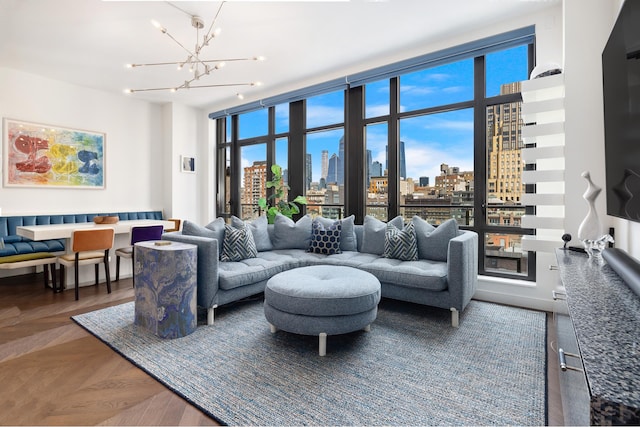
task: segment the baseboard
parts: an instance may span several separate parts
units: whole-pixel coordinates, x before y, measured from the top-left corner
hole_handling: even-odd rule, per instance
[[[502,292],[497,292],[486,290],[477,290],[473,298],[475,300],[485,301],[531,309],[548,312],[553,312],[555,304],[553,300],[519,295],[509,294]]]

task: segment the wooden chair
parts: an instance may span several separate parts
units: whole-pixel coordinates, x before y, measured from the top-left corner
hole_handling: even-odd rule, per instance
[[[104,229],[76,230],[72,233],[71,249],[73,253],[66,254],[57,258],[60,265],[60,280],[64,287],[65,280],[65,267],[74,267],[75,277],[75,299],[79,300],[79,266],[95,264],[95,284],[98,285],[99,279],[99,263],[105,263],[105,274],[108,293],[111,293],[111,288],[109,268],[109,250],[113,247],[114,241],[114,228],[102,228]]]
[[[120,258],[132,259],[132,272],[135,265],[134,254],[134,246],[137,242],[153,240],[160,240],[163,232],[163,225],[153,225],[151,226],[137,226],[131,228],[130,237],[130,246],[120,248],[115,250],[116,258],[116,281],[119,281],[120,265]]]
[[[181,220],[179,219],[171,218],[166,221],[171,221],[174,223],[174,227],[169,229],[165,229],[164,232],[170,232],[179,231],[181,226]]]

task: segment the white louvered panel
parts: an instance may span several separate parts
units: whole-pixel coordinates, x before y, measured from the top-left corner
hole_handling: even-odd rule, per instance
[[[522,171],[522,182],[526,184],[534,184],[538,182],[564,182],[564,170],[543,170],[541,171],[538,170],[534,171]]]
[[[543,238],[538,238],[541,236],[534,236],[526,235],[522,237],[522,249],[528,251],[551,252],[555,252],[556,249],[562,246],[562,242],[560,238],[555,239],[547,237]]]
[[[521,157],[525,163],[535,163],[535,161],[539,159],[560,158],[564,157],[564,146],[549,146],[546,147],[523,148],[521,151]]]
[[[549,206],[564,206],[564,194],[550,194],[530,193],[526,193],[521,196],[521,204],[529,206],[538,206],[542,205]]]
[[[557,74],[554,75],[536,79],[523,81],[521,84],[521,91],[524,102],[533,102],[544,99],[559,98],[563,98],[565,93],[564,88],[564,74]]]
[[[564,218],[560,217],[543,217],[535,215],[523,215],[521,219],[522,226],[526,228],[547,229],[551,229],[564,230]]]
[[[524,123],[530,123],[537,122],[537,124],[555,122],[564,122],[565,118],[564,105],[564,98],[556,98],[522,104],[521,113]]]
[[[564,135],[564,122],[555,122],[553,123],[547,123],[523,126],[522,129],[522,136],[523,140],[527,143],[535,142],[535,138],[556,135]]]

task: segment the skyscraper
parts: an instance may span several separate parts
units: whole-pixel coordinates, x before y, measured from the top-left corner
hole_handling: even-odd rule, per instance
[[[332,183],[339,183],[338,181],[339,177],[338,173],[339,163],[339,157],[334,152],[331,156],[328,162],[328,171],[326,181],[327,184]]]
[[[399,175],[401,179],[407,179],[406,164],[405,149],[405,145],[403,141],[399,141]],[[388,157],[388,146],[386,146],[386,169],[389,170]]]
[[[306,187],[308,190],[311,186],[313,176],[312,173],[312,155],[308,153],[306,155],[306,167],[305,171],[306,183]]]
[[[328,172],[328,150],[322,150],[321,155],[321,178],[323,178],[326,180]]]
[[[339,146],[338,158],[337,171],[337,181],[338,185],[344,185],[344,167],[345,161],[344,163],[345,157],[344,136],[340,137]]]

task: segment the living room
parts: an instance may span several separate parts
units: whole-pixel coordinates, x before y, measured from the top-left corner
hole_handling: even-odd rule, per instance
[[[536,61],[540,64],[551,62],[561,64],[565,78],[565,232],[577,237],[579,224],[588,210],[582,195],[586,185],[580,173],[589,170],[595,183],[604,184],[604,137],[601,53],[623,1],[569,0],[544,2],[546,7],[508,22],[492,22],[469,31],[465,28],[456,29],[445,39],[438,39],[426,44],[409,40],[401,51],[370,59],[366,64],[348,64],[277,87],[264,87],[255,92],[247,90],[243,102],[236,98],[214,99],[204,107],[193,107],[179,102],[159,103],[94,88],[84,83],[72,83],[51,77],[45,72],[23,71],[9,61],[11,41],[20,38],[19,32],[9,32],[12,8],[19,8],[18,3],[2,1],[2,63],[0,67],[0,88],[3,94],[0,104],[0,114],[5,118],[105,132],[107,136],[107,184],[102,191],[86,190],[22,188],[0,188],[0,206],[3,216],[33,214],[70,213],[100,210],[162,210],[166,217],[177,217],[204,225],[215,218],[215,123],[207,117],[209,113],[320,83],[334,77],[439,50],[530,25],[536,25]],[[556,264],[555,255],[540,253],[537,257],[537,274],[535,283],[480,277],[476,298],[484,300],[549,311],[553,310],[552,292],[557,286],[558,274],[547,267]],[[632,238],[640,231],[637,223],[602,215],[603,226],[615,228],[616,246],[640,258],[640,244]],[[181,172],[180,158],[186,155],[196,158],[196,174]],[[68,59],[81,68],[86,52],[78,52],[77,57]],[[604,196],[595,204],[600,214],[606,212]],[[498,8],[510,1],[487,2],[488,6]],[[122,64],[113,64],[113,74],[122,73]]]

